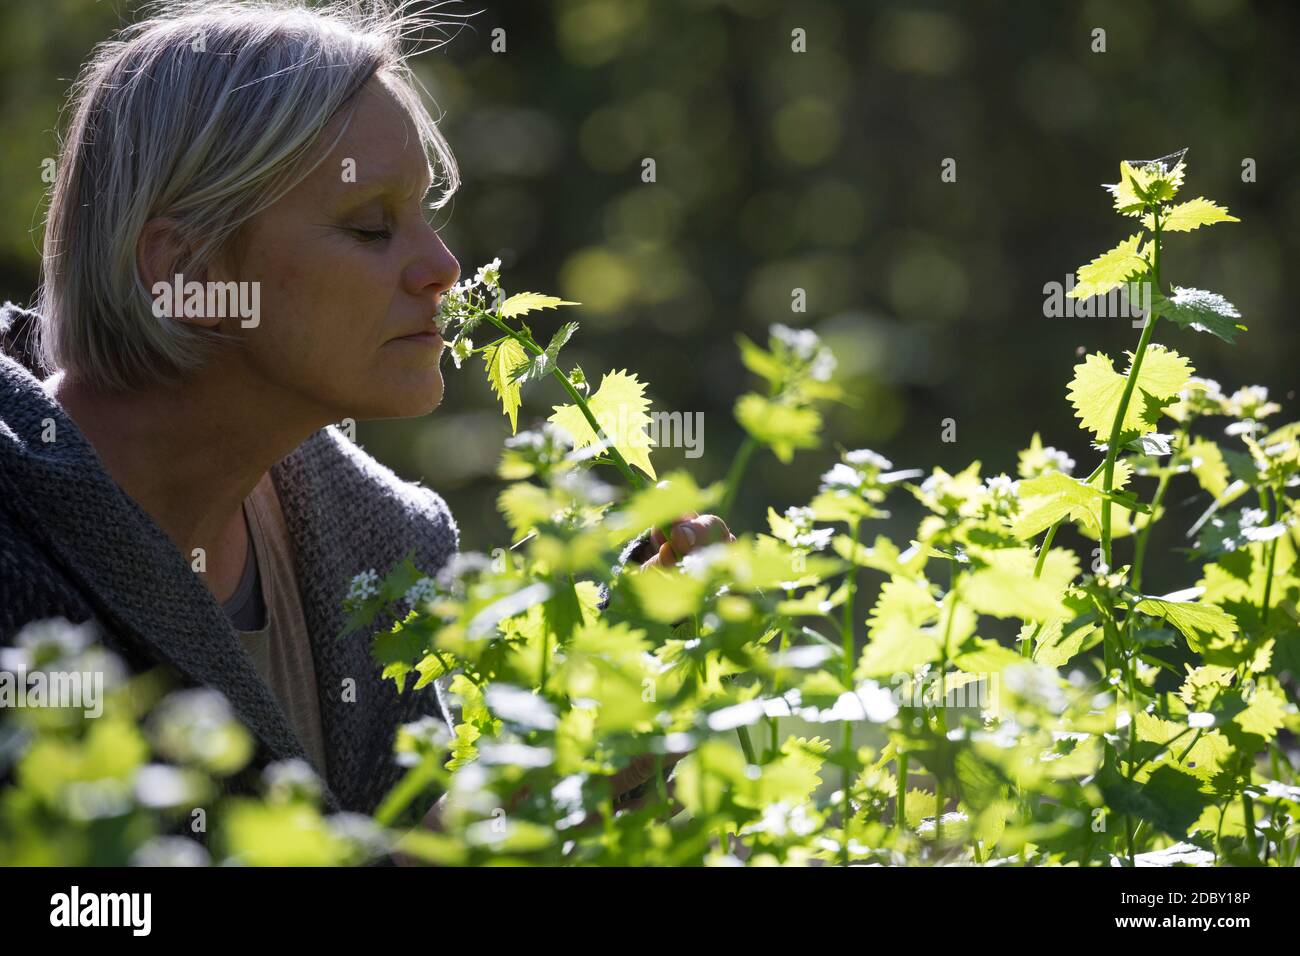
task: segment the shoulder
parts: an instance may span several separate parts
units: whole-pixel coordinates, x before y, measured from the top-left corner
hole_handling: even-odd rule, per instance
[[[77,623],[93,617],[93,610],[62,569],[49,559],[36,540],[21,527],[4,508],[0,508],[0,633],[0,644],[7,644],[27,623],[48,618],[61,617]]]
[[[414,549],[421,565],[436,571],[459,547],[459,529],[444,499],[433,490],[401,478],[347,438],[337,427],[329,426],[314,434],[276,467],[274,475],[276,487],[287,518],[310,522],[322,534],[339,535],[351,541],[383,541],[403,551]]]

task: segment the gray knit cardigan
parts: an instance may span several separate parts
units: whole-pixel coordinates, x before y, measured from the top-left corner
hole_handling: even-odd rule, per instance
[[[93,619],[105,645],[121,655],[134,671],[163,667],[183,686],[206,686],[221,691],[258,741],[254,769],[276,760],[307,756],[279,703],[254,668],[223,610],[164,532],[108,475],[95,451],[58,404],[42,391],[31,351],[36,315],[6,303],[0,310],[0,645],[6,645],[26,623],[58,616],[77,623]],[[391,750],[398,725],[429,714],[453,725],[439,682],[400,695],[369,655],[372,630],[343,637],[343,602],[351,577],[371,567],[382,573],[414,549],[416,564],[432,577],[458,548],[458,529],[443,499],[432,491],[401,480],[331,426],[317,432],[271,470],[292,542],[299,590],[313,653],[328,763],[324,807],[370,813],[401,773]],[[56,441],[41,441],[46,421],[54,422]],[[227,789],[248,789],[253,775],[246,773]]]

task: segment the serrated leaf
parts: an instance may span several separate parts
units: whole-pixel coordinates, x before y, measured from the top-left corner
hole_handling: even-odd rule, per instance
[[[1187,454],[1191,461],[1191,469],[1203,489],[1217,499],[1228,487],[1229,475],[1228,468],[1219,446],[1209,439],[1197,438],[1187,447]]]
[[[520,292],[511,296],[502,304],[499,314],[500,318],[512,318],[542,309],[547,309],[567,305],[578,305],[582,303],[563,300],[557,297],[533,292]]]
[[[559,504],[547,490],[530,483],[521,481],[512,483],[500,493],[497,500],[498,510],[506,519],[516,540],[520,538],[537,524],[546,520],[555,512]]]
[[[742,362],[748,369],[761,377],[771,385],[778,385],[786,376],[786,371],[776,357],[753,342],[743,335],[737,335],[736,340],[740,349],[740,354]]]
[[[1146,262],[1139,256],[1139,246],[1143,235],[1139,232],[1119,244],[1078,269],[1078,283],[1066,296],[1072,298],[1085,298],[1106,293],[1118,287],[1136,274],[1147,269]]]
[[[604,374],[599,389],[587,400],[588,407],[607,438],[629,463],[638,468],[652,479],[657,478],[648,452],[654,443],[645,429],[652,421],[647,413],[650,403],[644,396],[645,386],[634,375],[622,370]],[[600,439],[577,405],[555,406],[549,421],[571,435],[578,450],[600,443]]]
[[[1144,784],[1125,780],[1109,767],[1097,779],[1107,804],[1116,813],[1132,815],[1149,822],[1170,835],[1180,839],[1185,838],[1189,829],[1193,827],[1203,811],[1213,798],[1200,792],[1200,782],[1195,776],[1179,771],[1168,765],[1162,765],[1152,772]]]
[[[1132,396],[1126,409],[1120,434],[1145,433],[1155,429],[1161,408],[1175,397],[1186,386],[1194,370],[1188,361],[1176,352],[1159,345],[1151,345],[1146,352]],[[1069,398],[1083,427],[1096,435],[1099,441],[1108,441],[1125,387],[1126,376],[1115,371],[1112,360],[1103,353],[1093,353],[1075,368],[1075,374],[1067,390]]]
[[[527,362],[527,354],[523,346],[513,337],[505,337],[490,345],[483,354],[488,380],[491,386],[502,402],[503,413],[509,418],[513,435],[517,430],[517,413],[520,406],[521,384],[513,379],[516,368]]]
[[[1066,516],[1076,519],[1099,511],[1103,498],[1100,491],[1094,487],[1060,472],[1054,472],[1033,479],[1023,480],[1019,487],[1021,510],[1013,525],[1013,533],[1023,540],[1035,536]]]
[[[1033,574],[1037,558],[1035,551],[1026,547],[979,552],[978,557],[985,565],[965,575],[959,581],[958,588],[962,602],[980,613],[1001,617],[1018,617],[1026,620],[1045,621],[1069,616],[1069,609],[1061,601],[1061,594],[1078,573],[1078,560],[1074,552],[1063,549],[1054,549],[1048,553],[1041,575],[1036,579]]]
[[[1152,310],[1158,315],[1169,319],[1181,326],[1200,332],[1207,332],[1231,344],[1237,333],[1247,328],[1235,320],[1241,317],[1236,307],[1222,296],[1208,291],[1174,286],[1174,296],[1166,297],[1157,291],[1153,293]]]
[[[766,446],[784,463],[790,462],[796,449],[818,447],[822,416],[814,409],[797,407],[773,401],[750,392],[739,399],[735,407],[735,417],[750,435]]]
[[[1287,701],[1278,693],[1268,686],[1259,686],[1249,696],[1249,703],[1234,719],[1233,723],[1249,734],[1261,737],[1266,741],[1271,740],[1286,723],[1287,717]]]
[[[1057,619],[1047,623],[1038,632],[1033,652],[1033,660],[1039,663],[1058,668],[1062,667],[1084,649],[1100,640],[1100,628],[1095,622],[1084,620],[1072,621],[1067,632],[1065,620]],[[1036,624],[1026,623],[1017,636],[1017,644],[1033,635]]]
[[[1185,636],[1191,649],[1202,654],[1207,650],[1207,639],[1215,637],[1230,641],[1237,632],[1237,620],[1217,605],[1191,602],[1177,602],[1156,598],[1146,598],[1135,605],[1136,610],[1154,617],[1166,619]]]
[[[1185,149],[1154,160],[1146,161],[1120,161],[1120,183],[1108,187],[1115,197],[1114,205],[1116,210],[1127,216],[1138,216],[1149,202],[1165,202],[1173,198],[1183,183],[1186,167],[1181,157],[1187,153]]]
[[[1240,222],[1238,218],[1230,215],[1226,209],[1202,197],[1198,197],[1165,210],[1161,218],[1162,231],[1175,232],[1195,230],[1201,226],[1222,222]],[[1148,229],[1154,229],[1154,217],[1149,213],[1143,217],[1143,225]]]
[[[569,322],[561,326],[553,335],[543,353],[533,356],[527,363],[516,368],[512,375],[512,381],[526,382],[539,380],[550,374],[557,365],[560,351],[578,328],[577,322]]]

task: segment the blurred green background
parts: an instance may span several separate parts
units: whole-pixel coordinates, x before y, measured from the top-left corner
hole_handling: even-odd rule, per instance
[[[1079,346],[1117,356],[1139,337],[1126,318],[1044,318],[1042,290],[1130,233],[1099,184],[1116,181],[1119,159],[1146,159],[1189,146],[1186,198],[1204,195],[1227,205],[1243,222],[1172,237],[1164,271],[1166,281],[1220,291],[1239,306],[1250,329],[1234,347],[1167,327],[1157,333],[1228,390],[1258,382],[1294,416],[1298,339],[1283,279],[1297,261],[1300,190],[1296,5],[1225,0],[969,3],[725,0],[515,0],[446,5],[444,13],[473,14],[445,45],[415,61],[462,168],[464,185],[437,220],[466,277],[494,255],[503,259],[507,291],[537,290],[580,301],[582,329],[565,353],[595,380],[604,369],[627,368],[649,381],[656,409],[704,414],[704,457],[688,461],[678,448],[655,453],[660,473],[685,464],[702,482],[723,476],[742,437],[730,406],[751,384],[736,355],[736,332],[764,342],[770,322],[816,327],[836,350],[839,378],[860,404],[831,412],[826,432],[845,448],[872,447],[900,466],[956,469],[978,457],[986,474],[1015,473],[1015,453],[1036,429],[1090,470],[1095,460],[1064,396]],[[60,105],[90,48],[131,17],[134,2],[19,0],[0,6],[0,175],[0,296],[28,303],[36,287],[45,158],[54,155]],[[487,550],[508,540],[495,510],[497,454],[508,429],[475,361],[468,371],[448,371],[447,398],[427,419],[362,424],[357,440],[396,471],[443,492],[461,524],[463,547]],[[805,503],[836,455],[830,446],[781,469],[760,453],[729,523],[737,530],[765,528],[764,509]],[[562,394],[549,383],[527,390],[520,424],[545,417]],[[1174,547],[1202,507],[1176,497],[1164,543]],[[1186,570],[1169,563],[1149,570],[1150,587],[1186,585]],[[912,512],[901,500],[891,529],[905,541]],[[791,313],[794,287],[807,290],[807,312]],[[656,159],[657,182],[640,181],[644,157]],[[794,28],[806,30],[807,53],[790,51]],[[943,159],[956,159],[957,182],[941,182]],[[957,442],[940,440],[944,418],[956,419]],[[1257,163],[1257,182],[1241,181],[1246,157]],[[1096,28],[1106,30],[1106,53],[1091,51]],[[506,52],[491,52],[497,27],[505,29]]]

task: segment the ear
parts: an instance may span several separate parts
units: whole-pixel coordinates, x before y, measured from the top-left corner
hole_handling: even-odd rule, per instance
[[[206,282],[205,272],[189,273],[183,272],[183,264],[189,260],[193,249],[180,233],[180,224],[175,220],[161,217],[149,220],[142,229],[137,245],[137,266],[141,280],[154,298],[154,315],[171,317],[176,321],[211,328],[218,326],[221,320],[219,316],[196,315],[183,307],[185,284],[193,282]]]

